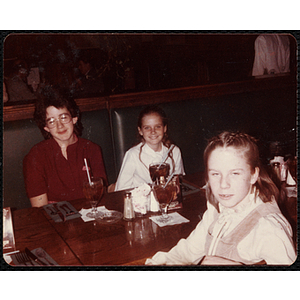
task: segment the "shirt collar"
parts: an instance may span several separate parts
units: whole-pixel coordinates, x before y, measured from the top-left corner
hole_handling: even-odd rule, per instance
[[[48,142],[52,144],[54,148],[55,149],[61,151],[61,148],[57,141],[52,137],[49,140],[48,138]],[[76,135],[76,141],[72,144],[68,145],[67,148],[69,148],[76,147],[78,145],[78,141],[79,139]]]
[[[155,151],[145,143],[144,148],[146,153],[154,157],[156,157],[162,159],[166,147],[163,144],[162,147],[161,151],[155,152],[157,151]]]
[[[255,186],[252,191],[253,192],[249,191],[248,195],[239,203],[233,208],[228,208],[219,203],[219,209],[220,213],[230,214],[231,213],[239,213],[248,212],[248,210],[252,210],[254,208],[253,206],[257,204],[255,200],[255,188],[256,190]]]

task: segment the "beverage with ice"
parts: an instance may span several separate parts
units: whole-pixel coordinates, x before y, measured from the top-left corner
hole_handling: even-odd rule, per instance
[[[168,184],[164,189],[162,185],[154,186],[154,188],[156,193],[157,199],[161,205],[167,205],[172,201],[174,194],[176,191],[176,186],[172,185],[173,184]]]
[[[150,164],[149,168],[150,174],[150,176],[153,182],[154,182],[162,176],[164,176],[165,180],[169,175],[170,170],[170,166],[168,163],[164,163],[160,165],[159,163],[154,163],[156,164]]]
[[[177,191],[177,189],[176,185],[174,185],[172,181],[170,182],[165,186],[164,176],[160,176],[160,184],[154,186],[154,193],[160,205],[162,212],[162,216],[161,221],[164,222],[168,220],[169,218],[167,212],[169,204],[171,203]]]
[[[100,217],[101,214],[96,210],[97,205],[100,201],[104,191],[103,180],[102,178],[92,178],[91,181],[84,182],[83,187],[83,192],[87,200],[89,200],[91,204],[92,208],[91,214],[90,212],[86,215],[91,218],[95,218]]]

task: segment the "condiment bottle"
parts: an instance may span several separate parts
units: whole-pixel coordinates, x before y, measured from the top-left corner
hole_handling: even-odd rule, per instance
[[[158,212],[160,209],[158,201],[155,196],[154,193],[154,189],[152,188],[150,192],[150,211],[153,212]]]
[[[128,221],[130,221],[134,219],[135,217],[135,215],[132,202],[131,194],[130,192],[126,192],[124,198],[124,207],[123,218]]]

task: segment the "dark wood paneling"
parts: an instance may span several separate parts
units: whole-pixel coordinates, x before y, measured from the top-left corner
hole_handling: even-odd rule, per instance
[[[276,76],[257,79],[251,79],[243,81],[196,86],[161,90],[113,95],[105,97],[101,97],[78,99],[76,101],[82,112],[99,110],[107,108],[119,108],[137,106],[186,100],[195,99],[250,92],[290,87],[295,89],[296,87],[295,79],[290,76]],[[4,122],[33,118],[34,104],[28,104],[4,106],[3,111],[3,116]]]

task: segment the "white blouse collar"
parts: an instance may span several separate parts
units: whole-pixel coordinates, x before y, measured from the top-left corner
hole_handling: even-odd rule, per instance
[[[252,192],[249,191],[248,195],[238,204],[233,208],[228,208],[219,203],[219,209],[221,214],[225,214],[238,213],[238,214],[248,213],[258,204],[256,200],[255,193],[255,186],[254,189]]]
[[[145,143],[144,148],[146,153],[154,157],[160,158],[160,159],[162,158],[165,151],[165,147],[166,148],[163,144],[162,147],[161,151],[155,152],[157,151],[155,151]]]

